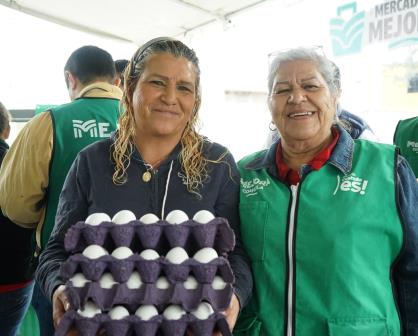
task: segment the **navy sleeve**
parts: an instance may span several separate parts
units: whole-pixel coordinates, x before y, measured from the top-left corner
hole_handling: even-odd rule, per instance
[[[399,156],[397,164],[397,193],[400,216],[404,227],[404,246],[400,256],[394,268],[394,278],[397,289],[398,305],[400,311],[404,335],[409,336],[418,336],[418,184],[412,171],[408,163],[403,157]]]
[[[216,207],[216,215],[221,217],[228,218],[228,221],[235,234],[236,240],[236,244],[234,250],[229,254],[228,258],[235,276],[234,291],[238,298],[241,308],[245,306],[249,300],[252,291],[253,283],[249,257],[245,251],[241,240],[239,212],[239,173],[234,159],[230,153],[225,158],[226,163],[229,167],[227,170],[226,182],[220,191]]]
[[[64,237],[69,227],[79,221],[84,220],[87,216],[87,205],[85,189],[88,182],[88,178],[86,174],[87,169],[83,165],[79,154],[73,163],[71,168],[68,173],[59,200],[54,227],[50,238],[45,249],[40,255],[39,264],[36,273],[36,279],[46,296],[51,300],[54,290],[60,285],[64,283],[59,273],[61,264],[68,258],[69,254],[65,251],[64,244]]]

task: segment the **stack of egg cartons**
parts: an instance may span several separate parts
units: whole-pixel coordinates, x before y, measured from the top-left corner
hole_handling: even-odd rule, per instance
[[[224,335],[231,335],[224,316],[221,312],[228,308],[232,293],[233,274],[225,255],[234,248],[235,240],[234,234],[226,219],[213,216],[209,211],[203,210],[195,214],[191,221],[182,210],[174,210],[168,214],[165,220],[161,220],[153,214],[146,214],[138,220],[130,210],[122,210],[111,219],[107,214],[97,213],[90,215],[85,222],[79,222],[70,228],[65,237],[65,248],[71,255],[61,267],[61,275],[66,281],[66,291],[71,307],[64,315],[55,335],[65,335],[69,329],[75,328],[81,336],[94,335],[101,331],[105,331],[106,335],[144,335],[149,336],[158,335],[183,336],[188,329],[195,335],[210,336],[216,328]]]

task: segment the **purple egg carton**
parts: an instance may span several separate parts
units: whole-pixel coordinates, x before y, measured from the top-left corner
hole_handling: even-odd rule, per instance
[[[130,289],[124,284],[116,284],[109,288],[102,288],[99,283],[95,282],[86,283],[84,287],[74,287],[69,280],[66,285],[66,292],[70,305],[74,310],[84,306],[87,301],[93,301],[103,311],[107,311],[116,305],[122,305],[126,307],[131,311],[135,311],[139,306],[150,304],[154,305],[161,309],[168,304],[176,304],[182,306],[184,310],[189,312],[197,309],[200,302],[205,301],[209,303],[215,312],[223,311],[228,308],[231,298],[233,292],[231,284],[226,284],[225,288],[218,290],[213,289],[210,284],[198,284],[197,288],[192,290],[185,288],[182,283],[172,284],[169,288],[165,289],[157,288],[155,284],[143,284],[139,289]]]
[[[134,270],[138,271],[143,283],[155,283],[159,276],[164,274],[171,283],[184,282],[189,275],[194,275],[198,283],[203,283],[211,284],[216,274],[220,275],[225,282],[229,283],[233,283],[234,277],[230,266],[228,260],[223,257],[219,257],[207,263],[201,263],[191,258],[186,260],[180,264],[171,264],[164,256],[154,260],[146,260],[137,254],[135,254],[125,259],[119,260],[110,255],[105,255],[95,259],[90,259],[81,254],[76,254],[70,256],[61,266],[61,275],[65,281],[69,279],[76,273],[81,271],[88,280],[94,281],[98,281],[105,271],[108,270],[112,273],[114,280],[120,283],[126,282]]]
[[[71,253],[78,253],[83,251],[83,249],[89,245],[96,244],[102,246],[108,250],[120,246],[127,246],[136,251],[140,251],[146,249],[155,249],[159,254],[163,254],[171,248],[179,246],[188,251],[194,251],[206,247],[213,247],[219,255],[227,253],[232,250],[235,244],[235,236],[226,219],[218,217],[205,224],[201,224],[191,220],[185,222],[180,224],[170,224],[165,221],[159,221],[153,224],[144,224],[137,220],[123,225],[118,225],[111,222],[104,222],[97,226],[92,226],[83,222],[78,222],[69,229],[65,237],[65,249]]]
[[[232,335],[223,314],[216,312],[203,321],[190,314],[186,314],[177,320],[167,320],[161,315],[156,316],[145,322],[135,315],[128,316],[120,320],[111,320],[109,316],[105,313],[99,314],[91,318],[82,317],[74,310],[69,310],[64,315],[55,333],[56,336],[65,336],[71,328],[75,328],[80,336],[96,336],[98,331],[104,330],[106,335],[111,336],[122,336],[141,335],[154,336],[158,335],[167,336],[183,336],[188,327],[193,331],[194,335],[207,336],[211,336],[216,328],[222,335],[227,336]]]

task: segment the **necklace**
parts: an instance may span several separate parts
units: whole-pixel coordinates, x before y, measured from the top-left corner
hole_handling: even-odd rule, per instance
[[[156,171],[157,170],[153,168],[156,166],[160,163],[166,158],[164,156],[163,158],[159,160],[152,165],[142,160],[141,161],[144,165],[146,169],[146,170],[142,175],[142,181],[146,183],[150,181],[153,175]]]
[[[152,176],[153,169],[152,166],[145,163],[144,164],[147,170],[142,174],[142,178],[143,182],[149,182],[151,180]]]

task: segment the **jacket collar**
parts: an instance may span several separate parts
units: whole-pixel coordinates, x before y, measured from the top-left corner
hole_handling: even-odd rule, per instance
[[[178,158],[181,150],[181,142],[179,142],[168,156],[160,163],[160,167],[164,166],[165,165]],[[141,155],[134,145],[134,150],[132,154],[132,159],[137,162],[141,163],[145,163],[146,162],[142,159]]]
[[[328,162],[338,169],[345,175],[350,173],[352,166],[354,142],[348,132],[339,125],[336,125],[340,133],[339,139],[334,149]],[[275,158],[276,148],[280,140],[280,138],[267,149],[261,152],[252,160],[246,164],[244,168],[250,170],[255,170],[266,169],[272,176],[277,177],[277,172]]]
[[[120,100],[123,94],[122,90],[118,87],[114,85],[104,82],[95,82],[85,87],[81,90],[77,99],[84,98],[94,97],[95,98],[111,98]]]

